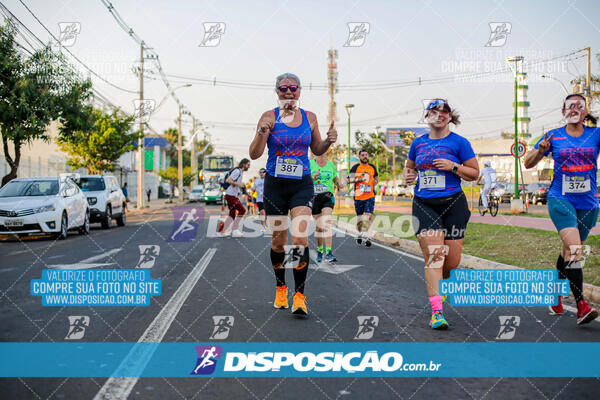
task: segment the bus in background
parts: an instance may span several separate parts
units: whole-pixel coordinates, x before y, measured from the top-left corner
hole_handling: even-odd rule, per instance
[[[233,168],[234,164],[234,158],[230,155],[212,155],[204,157],[203,168],[201,172],[201,182],[203,186],[203,190],[202,201],[207,204],[214,203],[222,203],[223,199],[223,193],[220,186],[219,181],[227,172]]]

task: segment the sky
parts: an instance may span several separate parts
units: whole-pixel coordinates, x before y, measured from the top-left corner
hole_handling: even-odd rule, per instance
[[[600,12],[600,1],[465,1],[455,2],[417,1],[171,1],[144,0],[140,1],[112,1],[112,5],[126,23],[157,53],[173,87],[193,83],[176,91],[177,97],[210,133],[218,153],[234,154],[236,161],[246,157],[260,114],[276,106],[275,77],[284,72],[296,73],[302,80],[301,107],[316,113],[323,133],[327,130],[328,92],[316,89],[327,82],[327,50],[338,49],[338,81],[340,88],[337,94],[339,143],[347,144],[347,118],[343,104],[356,104],[352,114],[352,131],[419,126],[423,99],[445,97],[462,115],[462,124],[452,130],[468,138],[498,138],[501,131],[512,131],[514,80],[506,62],[507,57],[521,55],[525,57],[524,71],[528,73],[531,124],[530,131],[535,137],[545,129],[560,125],[560,107],[565,94],[560,82],[570,90],[570,81],[586,71],[584,52],[562,57],[588,46],[592,48],[592,74],[597,74],[600,66],[595,54],[600,52],[600,20],[592,17]],[[117,23],[101,0],[42,1],[22,0],[47,28],[58,37],[60,22],[78,22],[81,30],[69,50],[100,76],[122,89],[138,91],[140,81],[130,70],[139,60],[140,47]],[[114,87],[92,75],[93,86],[113,103],[132,114],[137,95]],[[19,0],[10,0],[2,3],[41,40],[48,42],[50,36]],[[150,119],[150,124],[157,133],[175,125],[178,105],[169,97]],[[153,61],[146,60],[150,70],[144,82],[144,97],[159,103],[168,93],[165,84],[153,74]],[[490,38],[490,22],[510,24],[510,31],[503,46],[485,46]],[[225,30],[216,47],[201,46],[205,34],[204,23],[224,23]],[[369,30],[361,46],[344,46],[349,38],[349,23],[367,23]],[[222,86],[220,81],[264,84],[257,88]],[[267,162],[264,156],[252,164],[251,174]],[[368,90],[349,90],[349,84],[364,84]],[[183,132],[188,133],[192,126],[186,118]],[[217,78],[217,85],[199,81]],[[554,79],[541,79],[540,74],[550,74]],[[83,71],[82,65],[73,59],[73,64]]]

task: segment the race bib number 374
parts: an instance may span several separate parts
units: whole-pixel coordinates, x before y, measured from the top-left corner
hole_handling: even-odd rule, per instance
[[[563,194],[567,193],[576,194],[581,194],[589,192],[591,189],[591,182],[589,176],[571,176],[563,175],[562,190]]]

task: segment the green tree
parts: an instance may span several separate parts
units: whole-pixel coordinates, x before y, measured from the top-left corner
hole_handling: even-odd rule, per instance
[[[158,174],[162,180],[168,182],[170,186],[170,197],[172,200],[174,189],[178,184],[178,167],[169,167],[159,171]],[[189,166],[183,168],[183,186],[187,186],[191,183],[194,173]]]
[[[52,121],[58,119],[63,109],[65,93],[71,93],[72,83],[78,79],[73,71],[67,64],[63,56],[55,54],[49,45],[26,56],[19,52],[15,38],[17,30],[13,21],[8,18],[0,28],[0,126],[4,156],[11,170],[2,179],[2,186],[16,177],[21,159],[21,147],[37,139],[49,141],[50,137],[46,129]],[[9,145],[12,144],[12,154]]]
[[[73,123],[69,114],[66,119],[67,125],[60,128],[60,133],[57,139],[57,143],[60,149],[70,155],[67,162],[73,169],[84,168],[91,174],[97,174],[103,171],[113,171],[120,156],[134,148],[134,143],[138,137],[138,133],[131,131],[130,125],[134,117],[123,114],[120,110],[114,110],[110,113],[97,109],[93,109],[88,117],[92,120],[84,118]],[[86,126],[91,126],[89,130],[83,130],[77,129]]]
[[[209,140],[205,138],[198,141],[197,146],[196,152],[198,159],[198,169],[201,170],[203,165],[204,158],[214,153],[214,146]]]
[[[167,128],[163,133],[165,137],[170,144],[170,148],[166,152],[166,156],[169,161],[168,165],[177,167],[178,163],[178,153],[177,149],[178,137],[178,130],[175,128]],[[189,150],[185,149],[186,142],[185,141],[185,136],[182,136],[182,163],[183,167],[191,165],[191,156]]]

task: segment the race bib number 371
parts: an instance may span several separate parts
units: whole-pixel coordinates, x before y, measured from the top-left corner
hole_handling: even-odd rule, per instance
[[[437,190],[441,190],[445,189],[446,184],[445,179],[445,175],[436,173],[435,171],[419,171],[419,188],[422,189]]]
[[[300,159],[291,157],[287,157],[279,156],[277,158],[275,170],[275,177],[289,178],[294,179],[301,179],[303,174],[303,165]]]

